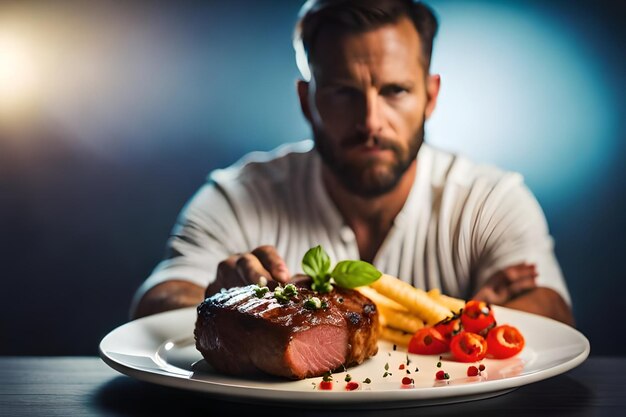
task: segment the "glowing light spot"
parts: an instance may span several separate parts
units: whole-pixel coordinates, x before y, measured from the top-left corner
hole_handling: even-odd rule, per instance
[[[0,115],[12,115],[23,110],[32,104],[37,92],[38,84],[37,68],[33,45],[23,36],[19,32],[0,29]]]

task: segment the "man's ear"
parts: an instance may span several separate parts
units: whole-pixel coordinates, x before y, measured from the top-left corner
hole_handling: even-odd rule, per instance
[[[429,118],[433,112],[436,106],[438,96],[440,89],[441,78],[439,74],[427,75],[426,86],[427,101],[425,109],[425,117]]]
[[[303,114],[306,119],[310,122],[312,121],[310,108],[309,101],[309,89],[310,83],[303,80],[297,80],[297,90],[301,108]]]

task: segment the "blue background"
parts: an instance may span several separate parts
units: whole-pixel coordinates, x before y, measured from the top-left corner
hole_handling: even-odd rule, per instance
[[[282,143],[310,137],[299,107],[294,85],[298,76],[290,39],[300,2],[231,0],[169,5],[136,1],[107,4],[103,2],[3,2],[0,6],[0,39],[9,32],[23,40],[35,65],[36,88],[21,101],[0,96],[0,272],[2,285],[0,309],[0,354],[96,354],[99,339],[126,320],[132,294],[163,255],[165,241],[180,209],[212,169],[227,166],[249,150],[268,150]],[[621,323],[626,276],[619,261],[625,254],[625,134],[624,1],[452,1],[438,0],[430,2],[440,18],[440,32],[435,44],[432,71],[442,74],[442,89],[438,107],[427,126],[427,142],[523,174],[545,210],[561,265],[571,291],[578,328],[591,340],[592,354],[626,354],[624,334],[609,323]]]

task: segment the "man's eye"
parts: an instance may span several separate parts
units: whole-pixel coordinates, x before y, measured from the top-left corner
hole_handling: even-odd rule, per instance
[[[399,96],[408,92],[409,90],[405,87],[397,85],[389,85],[391,86],[386,86],[382,88],[380,92],[382,96],[390,97],[394,97]]]

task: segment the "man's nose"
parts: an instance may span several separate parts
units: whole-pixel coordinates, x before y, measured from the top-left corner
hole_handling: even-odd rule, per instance
[[[357,128],[367,135],[379,134],[382,129],[382,122],[380,97],[377,91],[369,91],[363,95],[362,111],[358,123]]]

